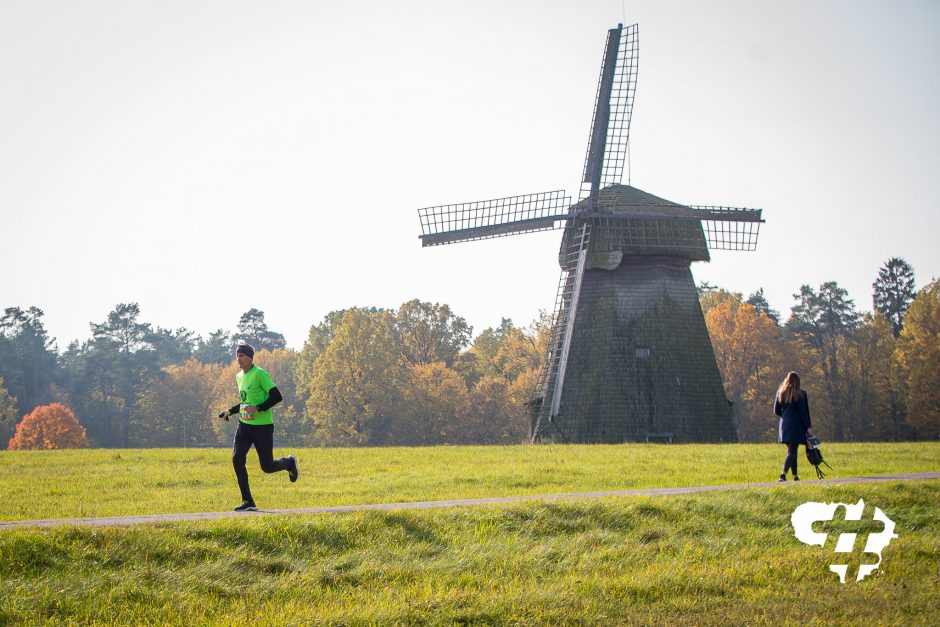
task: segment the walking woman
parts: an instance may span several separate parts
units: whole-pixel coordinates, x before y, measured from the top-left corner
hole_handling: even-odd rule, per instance
[[[792,470],[793,481],[799,481],[797,465],[799,444],[806,444],[808,437],[812,435],[811,422],[806,391],[801,390],[799,374],[791,371],[787,375],[778,389],[774,403],[774,414],[780,417],[779,426],[779,441],[787,445],[787,452],[782,473],[778,481],[786,481],[787,470]]]

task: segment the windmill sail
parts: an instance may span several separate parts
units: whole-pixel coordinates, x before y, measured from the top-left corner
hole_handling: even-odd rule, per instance
[[[760,224],[764,222],[761,209],[703,206],[691,206],[693,210],[697,211],[702,221],[708,243],[710,249],[720,250],[753,251],[756,247]]]
[[[563,190],[547,192],[480,201],[428,207],[418,210],[422,231],[422,247],[500,237],[522,233],[562,228],[572,201]]]
[[[609,31],[597,92],[591,130],[582,179],[581,201],[611,184],[620,183],[627,158],[630,125],[636,86],[638,55],[638,25],[634,24],[625,28],[621,25]]]

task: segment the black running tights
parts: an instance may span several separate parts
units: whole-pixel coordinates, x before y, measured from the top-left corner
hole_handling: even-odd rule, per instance
[[[246,468],[247,454],[253,444],[258,455],[261,469],[266,473],[271,473],[289,469],[290,461],[286,458],[273,459],[273,443],[274,425],[249,425],[239,421],[233,444],[232,461],[243,500],[253,501],[249,486],[248,474]]]

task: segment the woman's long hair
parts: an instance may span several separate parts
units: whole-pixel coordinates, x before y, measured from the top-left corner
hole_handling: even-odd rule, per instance
[[[792,371],[787,374],[777,391],[776,398],[782,404],[788,404],[798,401],[802,396],[799,373]]]

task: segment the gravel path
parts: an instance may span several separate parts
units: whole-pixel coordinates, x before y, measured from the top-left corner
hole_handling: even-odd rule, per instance
[[[279,514],[330,514],[372,510],[398,510],[472,506],[520,502],[643,496],[662,496],[754,488],[785,488],[795,483],[764,482],[740,484],[608,491],[577,493],[535,495],[415,502],[352,505],[263,510],[241,513],[231,511],[86,518],[74,518],[10,521],[0,522],[0,530],[27,527],[49,527],[67,525],[99,527],[128,526],[132,525],[218,519],[239,516],[263,516]],[[820,484],[838,486],[846,484],[940,479],[940,472],[925,472],[904,474],[841,478],[804,482],[811,485]]]

